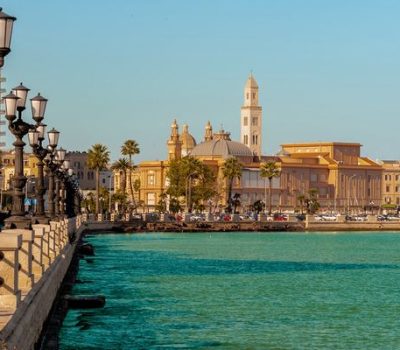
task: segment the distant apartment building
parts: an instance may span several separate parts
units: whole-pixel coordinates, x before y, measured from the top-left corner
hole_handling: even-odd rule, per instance
[[[67,152],[65,159],[70,161],[70,166],[73,170],[76,175],[78,181],[81,189],[85,195],[90,192],[94,192],[96,188],[96,173],[94,169],[90,169],[88,165],[88,152],[83,152],[75,151],[73,152]],[[107,188],[109,190],[113,191],[114,187],[112,171],[108,170],[100,171],[100,186]]]

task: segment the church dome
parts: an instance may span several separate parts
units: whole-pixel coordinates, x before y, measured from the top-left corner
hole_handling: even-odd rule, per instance
[[[189,133],[188,129],[188,125],[184,124],[183,129],[181,136],[180,134],[180,139],[182,143],[182,155],[184,156],[190,153],[190,152],[196,145],[196,141],[194,137]]]
[[[224,159],[226,159],[233,156],[238,157],[254,157],[251,151],[248,147],[241,143],[224,139],[214,139],[212,140],[203,142],[199,144],[192,150],[190,154],[191,156],[216,157],[221,157]]]

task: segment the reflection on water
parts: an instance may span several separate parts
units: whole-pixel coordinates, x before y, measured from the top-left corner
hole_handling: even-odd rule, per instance
[[[95,247],[97,256],[82,261],[78,278],[82,282],[75,285],[74,294],[105,294],[107,299],[105,308],[93,310],[69,310],[60,334],[61,349],[291,349],[395,349],[400,343],[399,327],[400,295],[400,260],[399,256],[400,236],[393,234],[341,234],[337,235],[299,234],[222,233],[218,234],[182,234],[98,235],[87,238]]]

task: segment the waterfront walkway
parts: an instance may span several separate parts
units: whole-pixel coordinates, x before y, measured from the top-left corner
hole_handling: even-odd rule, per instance
[[[32,230],[3,230],[0,234],[0,343],[0,349],[33,349],[40,336],[42,329],[51,309],[65,275],[68,269],[75,250],[76,245],[84,228],[80,216],[73,218],[53,221],[48,225],[33,225]]]

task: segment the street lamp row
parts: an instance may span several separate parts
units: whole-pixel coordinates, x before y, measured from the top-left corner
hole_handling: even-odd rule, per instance
[[[22,113],[25,109],[27,97],[30,90],[22,84],[16,87],[4,98],[6,119],[8,120],[8,128],[15,137],[15,171],[13,179],[13,186],[14,190],[11,217],[5,220],[6,227],[15,228],[29,228],[31,224],[31,219],[25,216],[25,207],[23,189],[26,183],[27,179],[24,175],[23,150],[24,146],[23,137],[28,134],[29,142],[38,161],[38,179],[35,192],[37,203],[34,224],[53,219],[59,214],[64,214],[66,205],[67,212],[70,216],[73,211],[71,201],[64,203],[65,189],[70,190],[69,197],[80,199],[79,185],[73,175],[73,170],[69,168],[69,162],[64,160],[66,151],[61,148],[57,150],[59,132],[53,128],[48,133],[48,147],[43,147],[46,131],[46,125],[42,123],[48,100],[39,94],[31,99],[32,118],[35,122],[34,126],[22,120]],[[13,24],[16,18],[3,12],[0,6],[0,69],[4,64],[4,58],[10,51]],[[44,184],[44,163],[47,167],[49,182],[48,191],[49,217],[46,217],[44,207],[44,194],[46,190]]]

